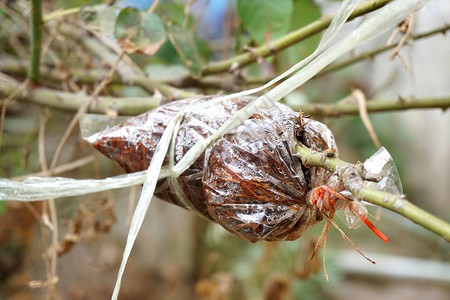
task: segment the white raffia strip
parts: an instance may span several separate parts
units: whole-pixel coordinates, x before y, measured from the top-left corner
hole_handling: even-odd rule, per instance
[[[138,202],[133,216],[131,222],[126,244],[123,254],[121,265],[120,265],[116,282],[112,297],[112,299],[117,299],[120,289],[121,281],[125,268],[127,262],[138,233],[142,225],[145,216],[153,196],[162,166],[165,157],[172,139],[172,136],[177,123],[183,118],[183,112],[180,112],[170,121],[163,134],[157,146],[148,169],[147,176]]]
[[[56,198],[76,196],[114,189],[127,187],[144,183],[148,171],[142,171],[133,173],[116,176],[103,179],[77,179],[58,177],[30,177],[21,182],[4,179],[0,179],[0,200],[4,201],[13,200],[27,202],[45,200],[51,198]],[[158,175],[162,178],[167,177],[169,173],[167,168]]]

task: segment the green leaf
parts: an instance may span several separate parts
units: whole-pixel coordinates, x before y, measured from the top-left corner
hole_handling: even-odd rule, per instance
[[[166,33],[164,24],[156,14],[141,11],[131,7],[129,7],[122,10],[117,18],[114,31],[114,35],[122,49],[128,53],[139,53],[151,55],[155,54],[161,46],[166,41]]]
[[[167,28],[170,41],[176,50],[182,61],[184,65],[189,71],[193,77],[197,78],[201,77],[202,65],[198,50],[195,43],[194,39],[191,33],[184,28],[180,26],[171,24]]]
[[[245,27],[254,40],[260,44],[263,44],[266,40],[264,36],[271,39],[278,38],[287,32],[293,7],[292,0],[279,0],[275,1],[271,0],[237,0],[237,8],[238,14]]]
[[[168,22],[174,24],[183,25],[185,21],[185,3],[167,2],[162,2],[157,5],[155,12],[167,23]],[[186,27],[189,28],[195,24],[195,18],[189,13],[187,22]]]
[[[294,31],[316,20],[320,19],[321,13],[320,7],[316,4],[314,0],[294,0],[294,5],[293,9],[290,23],[289,27],[289,31]],[[318,44],[320,40],[320,36],[321,35],[317,34],[289,48],[282,53],[282,60],[286,67],[290,66],[296,63],[314,51]]]
[[[86,6],[81,8],[80,12],[80,16],[82,20],[86,27],[93,31],[97,32],[102,35],[107,36],[112,34],[114,29],[114,25],[116,21],[116,17],[120,10],[120,8],[115,7],[103,4],[98,5]]]

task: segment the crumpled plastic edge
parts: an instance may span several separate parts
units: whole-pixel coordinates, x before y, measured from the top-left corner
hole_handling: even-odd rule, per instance
[[[366,187],[373,188],[391,194],[395,195],[399,195],[403,194],[403,190],[401,180],[396,166],[394,161],[392,157],[388,151],[385,147],[382,147],[376,152],[368,159],[363,163],[364,169],[369,173],[382,176],[378,182],[366,182]]]

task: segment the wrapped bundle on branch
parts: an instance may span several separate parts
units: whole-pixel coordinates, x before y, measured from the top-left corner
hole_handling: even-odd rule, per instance
[[[337,155],[338,151],[333,135],[325,125],[317,121],[305,117],[282,104],[275,104],[256,113],[207,148],[192,165],[177,178],[169,177],[159,181],[155,193],[159,198],[190,210],[221,225],[231,232],[253,242],[261,240],[273,241],[294,240],[300,237],[304,231],[327,216],[332,217],[336,209],[349,209],[360,218],[368,221],[365,217],[366,213],[360,201],[346,192],[343,184],[336,174],[323,168],[303,165],[300,157],[295,150],[297,144],[302,143],[312,150]],[[87,139],[98,150],[115,161],[127,172],[135,172],[148,169],[155,150],[168,123],[181,111],[194,104],[201,107],[185,114],[174,139],[173,151],[166,154],[165,165],[172,161],[177,164],[192,146],[212,134],[237,111],[246,106],[253,98],[241,97],[214,101],[214,96],[193,100],[183,100],[170,103],[111,128],[93,135]]]

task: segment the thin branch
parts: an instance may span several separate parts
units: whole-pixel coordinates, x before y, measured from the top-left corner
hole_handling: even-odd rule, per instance
[[[55,175],[63,173],[74,170],[81,167],[91,163],[93,162],[95,158],[93,155],[90,155],[73,161],[72,162],[55,167],[53,174]],[[41,177],[45,176],[44,172],[40,171],[42,172],[33,173],[16,177],[12,178],[12,180],[21,181],[25,180],[29,177]]]
[[[153,93],[157,88],[163,95],[176,98],[184,98],[197,97],[198,95],[190,92],[186,92],[166,84],[155,81],[147,77],[132,76],[123,81],[117,74],[112,80],[112,83],[119,84],[130,85],[134,84],[139,85],[148,91]],[[76,82],[92,84],[98,82],[98,79],[104,77],[106,73],[95,70],[85,70],[73,68],[70,70],[70,74],[46,67],[42,66],[40,71],[43,78],[56,81],[64,81],[71,79]],[[314,77],[319,77],[325,74],[339,70],[348,66],[373,57],[394,48],[395,44],[380,47],[363,53],[329,67]],[[181,87],[192,86],[220,88],[229,91],[233,84],[222,80],[210,83],[205,78],[206,82],[191,80],[186,78],[183,80],[178,80],[174,81],[175,85]],[[13,74],[20,75],[26,74],[27,70],[27,66],[15,59],[4,57],[0,59],[0,71]],[[407,41],[414,41],[429,37],[438,34],[445,34],[450,28],[450,24],[419,34],[411,36]],[[250,78],[243,82],[236,82],[236,84],[263,84],[272,78]],[[82,40],[76,33],[66,27],[64,33],[74,39]],[[88,49],[92,49],[93,45],[89,45]]]
[[[322,71],[312,78],[313,79],[319,78],[321,76],[333,72],[340,70],[349,66],[360,62],[366,59],[372,59],[377,55],[392,49],[396,47],[396,43],[392,45],[387,45],[376,48],[372,50],[367,51],[360,54],[333,64],[327,67]],[[450,30],[450,24],[439,27],[438,28],[418,34],[410,36],[407,41],[414,41],[433,36],[434,35],[441,34],[445,35],[448,30]],[[241,84],[263,84],[274,78],[272,77],[254,77],[252,78],[248,78]],[[184,80],[187,81],[187,79]]]
[[[117,97],[99,96],[90,105],[87,112],[92,113],[104,114],[111,110],[115,111],[120,115],[137,115],[148,111],[160,105],[162,101],[155,97]],[[46,88],[37,88],[28,91],[26,94],[20,94],[17,98],[23,101],[27,101],[35,104],[69,112],[75,112],[89,100],[90,96],[83,94],[70,93]],[[412,99],[414,98],[402,98],[387,100],[371,100],[366,103],[368,112],[373,113],[380,112],[399,111],[413,109],[434,109],[439,108],[445,111],[450,105],[450,96],[445,97]],[[289,103],[289,106],[296,111],[301,111],[315,116],[338,117],[349,115],[359,115],[359,109],[357,104],[295,104]],[[0,95],[9,95],[14,89],[17,83],[13,83],[0,77]]]
[[[342,62],[338,62],[327,67],[322,71],[312,78],[315,79],[321,76],[344,68],[349,66],[360,62],[366,59],[371,59],[377,55],[387,51],[396,47],[396,43],[392,45],[387,45],[376,48],[344,60]],[[448,30],[450,30],[450,23],[441,27],[419,34],[410,36],[407,41],[414,41],[433,36],[434,35],[441,34],[445,35]],[[252,78],[247,78],[243,81],[237,83],[241,84],[257,84],[261,85],[273,79],[273,77],[250,77]],[[176,86],[182,87],[184,82],[188,83],[193,80],[185,79],[179,80],[182,84]]]
[[[95,84],[99,82],[101,78],[103,78],[107,75],[107,71],[103,71],[90,69],[70,68],[70,73],[60,70],[56,67],[50,68],[48,66],[42,65],[40,69],[41,78],[53,82],[59,82],[71,80],[77,83],[90,84]],[[0,56],[0,71],[18,76],[22,76],[27,74],[28,66],[28,62],[22,62],[12,57],[6,56]],[[123,82],[116,73],[111,80],[111,83],[120,84],[129,84]]]
[[[39,71],[41,51],[42,37],[43,26],[42,15],[42,11],[41,0],[30,0],[30,26],[31,30],[30,43],[30,54],[31,52],[30,61],[30,67],[28,77],[31,81],[35,82],[39,82]]]
[[[56,18],[64,17],[71,14],[78,13],[82,7],[83,6],[78,6],[80,7],[76,7],[67,9],[58,9],[44,15],[43,18],[44,23]]]
[[[401,215],[419,225],[442,237],[450,242],[450,224],[425,211],[406,200],[404,195],[394,195],[365,187],[361,178],[356,175],[357,166],[350,164],[335,157],[326,157],[320,152],[316,152],[302,145],[297,145],[296,150],[305,165],[316,166],[322,167],[332,172],[337,172],[343,181],[346,188],[353,194],[359,198],[371,203],[384,207]]]
[[[154,93],[157,90],[170,99],[189,98],[199,97],[201,95],[191,92],[182,90],[154,80],[148,77],[131,75],[122,80],[119,75],[115,74],[110,83],[126,85],[135,85],[140,86],[150,93]],[[55,68],[49,68],[45,66],[41,66],[40,70],[42,78],[50,81],[65,82],[69,80],[72,80],[77,83],[93,84],[98,82],[100,78],[104,78],[107,72],[95,70],[86,70],[74,68],[71,68],[69,73],[58,70]],[[16,75],[25,75],[27,71],[27,65],[11,57],[0,57],[0,71]]]
[[[445,97],[415,99],[411,98],[402,98],[387,100],[371,100],[366,102],[367,111],[371,113],[380,112],[399,111],[413,109],[425,109],[440,108],[445,111],[450,105],[450,96]],[[332,117],[339,117],[349,115],[359,115],[359,109],[358,104],[353,103],[351,104],[298,104],[300,105],[290,104],[290,107],[297,111],[302,111],[313,116]]]
[[[182,24],[184,28],[186,28],[188,24],[190,14],[190,10],[191,6],[195,3],[196,0],[189,0],[186,4],[184,8],[184,17],[183,24]]]
[[[48,163],[46,158],[45,143],[45,127],[49,118],[50,118],[50,111],[46,109],[45,108],[44,112],[41,112],[40,117],[39,129],[38,134],[38,153],[39,161],[42,171],[44,177],[45,175],[45,177],[49,176]]]
[[[350,65],[363,61],[363,60],[372,58],[377,55],[387,51],[396,47],[396,43],[391,45],[387,45],[370,50],[360,54],[353,57],[331,65],[315,76],[315,78],[326,74],[332,72],[342,69]],[[443,26],[420,34],[410,36],[407,41],[414,41],[428,37],[438,34],[445,34],[450,28],[450,23]]]
[[[44,202],[42,213],[42,221],[48,220],[47,211],[48,208],[50,215],[50,220],[47,221],[48,227],[52,234],[52,239],[51,247],[46,248],[47,253],[43,258],[47,260],[50,255],[50,272],[47,276],[47,280],[50,300],[55,298],[55,286],[58,281],[57,270],[57,261],[58,235],[58,222],[55,201],[54,199],[49,199],[48,202]],[[40,115],[40,121],[38,137],[38,148],[39,160],[42,171],[46,177],[50,175],[51,177],[51,171],[49,171],[45,154],[45,127],[50,115],[48,110],[44,110],[46,111]]]
[[[91,96],[80,93],[73,93],[44,88],[34,88],[18,95],[17,99],[39,105],[69,112],[76,112],[90,100]],[[154,97],[125,97],[121,98],[105,96],[98,96],[96,100],[90,103],[87,112],[92,113],[105,114],[109,111],[114,111],[121,115],[136,115],[147,111],[159,106],[162,100]],[[9,95],[14,89],[17,84],[0,78],[0,95]]]
[[[408,39],[411,33],[412,27],[413,26],[414,14],[411,14],[407,19],[403,21],[403,22],[399,27],[400,31],[399,32],[403,34],[403,35],[400,40],[397,44],[390,57],[391,61],[392,60],[397,56],[399,55],[399,52]],[[391,44],[391,41],[386,44]]]
[[[54,42],[59,32],[58,31],[57,27],[53,28],[52,28],[51,32],[48,38],[43,43],[42,48],[41,59],[41,63],[45,62],[44,61],[45,56],[48,54],[48,55],[56,66],[60,67],[62,65],[61,61],[58,56],[55,52],[51,50],[52,43]],[[40,73],[41,71],[42,66],[40,67]]]
[[[5,95],[9,95],[4,99],[0,102],[1,111],[0,109],[0,150],[2,146],[3,134],[3,133],[7,107],[23,92],[28,85],[30,80],[26,79],[23,83],[14,85],[14,87],[9,93],[5,93]],[[2,78],[0,78],[1,82]]]
[[[30,35],[30,31],[29,24],[18,12],[8,6],[6,1],[0,1],[0,8],[8,15],[14,20],[23,28],[27,35]]]
[[[367,130],[368,131],[373,143],[377,148],[381,148],[381,144],[371,121],[370,120],[367,109],[367,101],[366,97],[362,91],[358,89],[356,89],[356,90],[352,92],[352,96],[357,99],[357,101],[359,109],[359,114],[362,121]]]
[[[334,15],[329,15],[311,23],[276,40],[271,42],[269,47],[267,44],[253,49],[253,51],[236,56],[226,60],[209,64],[203,68],[202,72],[203,76],[212,74],[225,72],[246,66],[247,65],[257,61],[258,58],[270,56],[283,50],[324,30],[329,26]],[[373,1],[368,1],[356,7],[348,20],[349,21],[355,18],[373,11],[383,6],[389,2],[389,0],[371,0]]]

